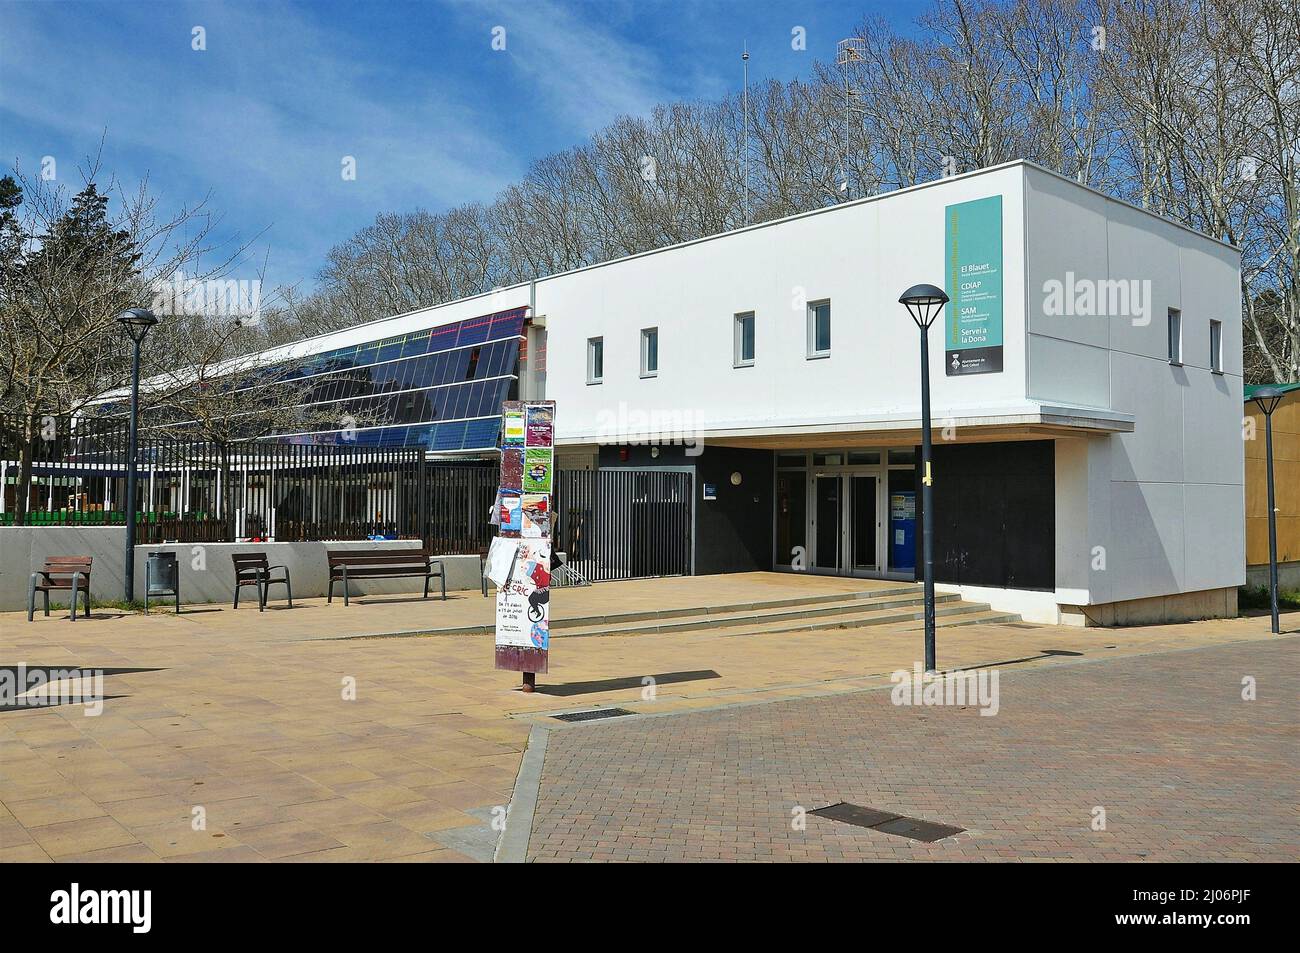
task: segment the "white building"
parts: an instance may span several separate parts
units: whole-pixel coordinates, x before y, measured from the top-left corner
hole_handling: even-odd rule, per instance
[[[542,279],[303,342],[288,350],[315,354],[527,306],[527,361],[519,368],[521,396],[555,399],[562,466],[687,468],[695,477],[695,571],[777,569],[913,578],[919,420],[919,335],[897,297],[910,285],[928,281],[954,298],[932,329],[930,359],[935,435],[936,578],[944,585],[1032,620],[1112,623],[1236,614],[1236,588],[1244,582],[1241,301],[1237,249],[1023,162],[1016,162]]]

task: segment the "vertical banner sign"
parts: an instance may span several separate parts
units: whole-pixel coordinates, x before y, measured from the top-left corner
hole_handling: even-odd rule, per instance
[[[1003,368],[1003,274],[1002,197],[999,195],[945,207],[945,254],[948,291],[952,299],[948,306],[945,323],[945,363],[947,376],[1001,372]]]
[[[548,672],[552,505],[554,470],[554,401],[506,401],[503,406],[500,482],[497,519],[500,541],[508,541],[513,558],[508,575],[498,585],[496,603],[495,668],[502,670],[539,673]]]

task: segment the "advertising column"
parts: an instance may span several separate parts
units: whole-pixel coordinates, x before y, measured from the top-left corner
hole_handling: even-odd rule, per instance
[[[495,645],[495,668],[524,673],[524,691],[531,691],[535,674],[548,672],[552,504],[554,476],[554,401],[507,401],[503,406],[500,486],[497,497],[499,533],[488,559],[499,570],[492,576],[497,582]]]

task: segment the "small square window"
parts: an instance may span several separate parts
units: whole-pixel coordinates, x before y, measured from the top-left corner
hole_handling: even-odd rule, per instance
[[[1177,309],[1169,308],[1168,313],[1168,362],[1176,365],[1182,364],[1181,312]]]
[[[894,465],[907,464],[914,465],[916,460],[916,454],[914,449],[892,449],[888,451],[888,460],[889,464]]]
[[[658,328],[648,328],[641,331],[640,362],[640,377],[645,378],[657,376],[658,368]]]
[[[829,357],[831,348],[831,310],[829,301],[809,302],[807,309],[807,359]]]
[[[603,380],[603,337],[594,337],[587,340],[587,384],[600,384]]]
[[[746,312],[734,315],[734,346],[733,363],[735,367],[746,367],[753,366],[755,361],[755,317],[753,312]]]
[[[1222,356],[1222,322],[1211,319],[1210,324],[1210,367],[1213,373],[1223,373]]]

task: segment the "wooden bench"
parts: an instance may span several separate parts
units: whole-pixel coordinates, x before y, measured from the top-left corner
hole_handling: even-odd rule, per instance
[[[334,584],[342,581],[345,606],[349,604],[348,580],[384,578],[424,578],[423,599],[428,597],[430,580],[435,577],[440,578],[442,599],[446,600],[446,586],[442,560],[434,558],[423,550],[374,549],[370,550],[327,550],[329,573],[328,602],[332,602]]]
[[[90,617],[90,577],[93,556],[48,556],[45,560],[42,570],[32,573],[29,580],[28,622],[33,621],[36,591],[43,594],[44,616],[50,616],[50,600],[49,595],[51,591],[70,591],[72,595],[70,619],[75,622],[77,615],[77,604],[78,592],[84,597],[85,615]]]
[[[268,598],[269,586],[273,584],[285,584],[288,607],[292,608],[292,591],[289,571],[285,565],[270,565],[265,551],[253,553],[236,553],[231,556],[235,574],[235,583],[233,608],[238,609],[240,589],[245,586],[256,586],[259,599],[259,611],[264,611]],[[280,570],[280,574],[275,574],[273,570]]]

